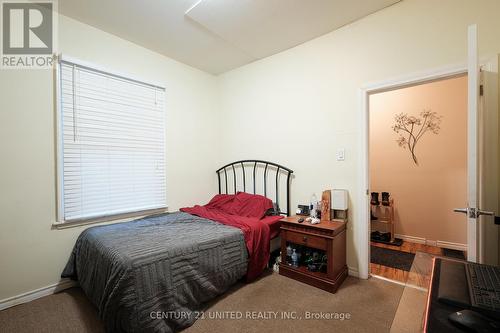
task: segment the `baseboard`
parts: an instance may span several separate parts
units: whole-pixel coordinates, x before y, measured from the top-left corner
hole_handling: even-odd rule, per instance
[[[437,247],[438,245],[437,246],[437,241],[433,240],[430,240],[426,239],[425,241],[425,245],[427,245]]]
[[[405,235],[399,234],[395,234],[395,238],[399,238],[403,240],[404,241],[421,244],[426,244],[426,239],[421,237],[417,237]]]
[[[456,243],[452,242],[441,241],[437,241],[437,246],[443,248],[458,250],[465,251],[467,250],[467,244]]]
[[[351,276],[359,278],[359,273],[358,269],[354,267],[349,267],[348,265],[348,275]]]
[[[450,242],[437,240],[437,241],[424,238],[398,234],[394,234],[396,238],[400,238],[405,241],[415,243],[428,245],[432,246],[436,246],[441,248],[445,248],[465,251],[467,250],[467,246],[466,244]]]
[[[0,300],[0,311],[14,306],[32,301],[45,296],[51,295],[58,292],[78,285],[77,282],[69,279],[64,279],[59,282],[51,285],[34,290],[18,295],[8,298]]]

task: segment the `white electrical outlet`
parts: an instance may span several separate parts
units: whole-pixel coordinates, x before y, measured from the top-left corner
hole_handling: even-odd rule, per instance
[[[341,148],[343,149],[338,149],[336,153],[336,157],[337,161],[344,161],[345,159],[345,149]]]

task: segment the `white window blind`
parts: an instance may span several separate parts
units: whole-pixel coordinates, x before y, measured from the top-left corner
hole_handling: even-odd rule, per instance
[[[161,88],[65,61],[60,62],[60,139],[62,159],[60,163],[61,190],[60,207],[63,211],[64,221],[80,220],[166,207],[165,152],[165,90]]]

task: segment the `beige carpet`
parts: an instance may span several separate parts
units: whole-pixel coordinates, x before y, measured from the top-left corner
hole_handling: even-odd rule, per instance
[[[389,332],[403,290],[401,286],[376,279],[364,280],[349,277],[334,295],[277,274],[268,274],[252,284],[237,284],[227,293],[207,305],[204,319],[200,319],[191,327],[185,330],[186,333],[209,332],[381,332]],[[97,316],[96,311],[79,288],[73,288],[68,290],[8,309],[0,311],[0,332],[103,332],[103,327]],[[279,317],[286,315],[302,319],[209,319],[223,311],[234,311],[230,313],[245,317],[253,311],[273,311]],[[350,314],[350,319],[339,320],[333,319],[305,319],[306,311],[331,315],[340,314]]]
[[[391,333],[411,333],[422,332],[427,296],[427,292],[425,291],[407,287],[403,293],[391,327]]]
[[[104,332],[103,325],[97,316],[96,310],[83,293],[80,288],[71,288],[57,294],[41,298],[31,302],[0,311],[0,332],[16,332],[20,333],[27,332],[48,333],[55,332]]]

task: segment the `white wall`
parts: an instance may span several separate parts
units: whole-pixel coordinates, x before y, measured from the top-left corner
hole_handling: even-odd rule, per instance
[[[275,161],[293,169],[296,176],[292,183],[292,204],[307,203],[311,194],[330,188],[349,189],[351,200],[360,194],[361,181],[358,177],[359,167],[361,118],[359,89],[368,84],[448,65],[466,62],[467,46],[467,25],[474,23],[479,24],[479,46],[481,55],[500,53],[500,0],[406,0],[307,43],[232,71],[220,76],[221,103],[225,146],[223,150],[223,162],[241,158],[260,158]],[[359,244],[353,241],[353,231],[359,224],[353,213],[359,208],[351,204],[347,251],[348,265],[357,269]],[[335,161],[335,150],[346,147],[346,161],[340,162]]]
[[[55,283],[59,280],[59,276],[68,258],[76,239],[83,227],[52,231],[51,226],[56,220],[55,179],[54,81],[52,72],[47,70],[0,70],[0,287],[0,300]],[[179,207],[207,201],[217,190],[215,171],[219,166],[217,131],[219,123],[216,106],[217,98],[215,77],[68,18],[60,16],[59,25],[60,38],[59,43],[61,52],[70,56],[97,64],[116,71],[133,74],[142,79],[165,83],[167,99],[167,180],[168,204],[171,210],[177,210]]]

